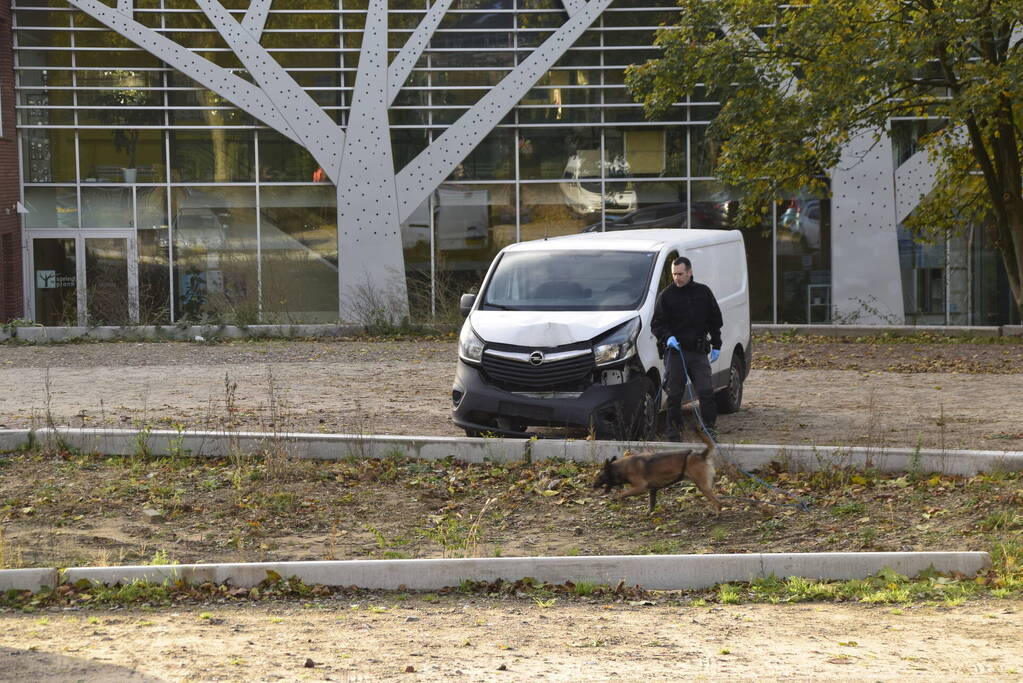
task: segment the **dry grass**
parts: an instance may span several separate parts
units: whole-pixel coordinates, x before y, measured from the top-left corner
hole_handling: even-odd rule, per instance
[[[759,473],[767,481],[810,501],[809,512],[766,504],[791,501],[748,480],[720,476],[716,490],[722,495],[758,498],[759,504],[727,498],[724,514],[715,519],[703,497],[686,482],[664,491],[654,515],[647,515],[645,501],[616,502],[590,489],[594,466],[563,462],[470,465],[454,461],[422,461],[394,457],[333,462],[287,458],[288,470],[282,474],[278,463],[259,455],[220,459],[114,457],[47,451],[6,455],[0,480],[0,527],[4,527],[2,554],[6,566],[41,566],[143,562],[161,551],[177,562],[260,561],[410,557],[739,552],[776,552],[892,550],[985,550],[997,543],[1023,545],[1023,516],[1009,513],[1023,504],[1023,476],[1013,472],[963,478],[913,473],[893,475],[831,467],[812,473],[790,473],[778,467]],[[142,512],[149,507],[162,511],[165,521],[153,525]]]

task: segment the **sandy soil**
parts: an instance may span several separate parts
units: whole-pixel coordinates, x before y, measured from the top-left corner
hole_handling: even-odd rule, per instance
[[[525,681],[530,680],[937,680],[1012,680],[1023,672],[1023,651],[1018,646],[1023,602],[1013,601],[978,603],[951,609],[940,607],[874,607],[851,605],[772,605],[684,607],[657,600],[651,605],[573,601],[543,608],[531,601],[445,596],[361,596],[304,604],[182,608],[145,612],[97,612],[0,616],[0,680],[145,682],[191,680],[269,681],[286,680],[336,681],[415,680]]]
[[[322,600],[123,611],[61,611],[0,615],[0,681],[335,680],[652,680],[705,679],[904,680],[1012,679],[1023,671],[1023,653],[1018,646],[1023,601],[978,602],[956,607],[873,607],[857,605],[754,605],[691,607],[656,597],[652,605],[572,599],[545,608],[533,600],[389,593],[351,595]],[[457,435],[448,411],[455,342],[348,342],[217,344],[92,344],[52,347],[0,346],[0,426],[44,425],[47,410],[57,424],[131,426],[146,422],[202,427],[224,419],[224,375],[237,384],[237,427],[266,428],[270,367],[274,388],[288,405],[283,426],[308,431]],[[765,443],[869,443],[1023,450],[1023,346],[806,345],[764,344],[748,383],[742,412],[719,419],[723,440]]]
[[[450,420],[450,390],[454,372],[455,340],[411,342],[252,342],[221,344],[166,343],[158,344],[116,343],[55,346],[0,346],[0,427],[44,426],[48,411],[57,425],[131,427],[147,422],[165,426],[215,427],[225,418],[225,378],[235,385],[236,427],[266,430],[270,385],[286,408],[278,428],[306,431],[436,435],[462,435]],[[1023,344],[815,344],[774,342],[756,347],[754,369],[746,382],[743,408],[738,414],[720,417],[719,426],[723,442],[799,444],[854,444],[1023,450]]]

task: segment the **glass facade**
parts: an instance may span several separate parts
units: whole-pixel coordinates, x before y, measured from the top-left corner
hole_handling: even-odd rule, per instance
[[[928,244],[915,242],[905,229],[899,229],[899,257],[906,323],[920,325],[990,325],[1019,324],[1019,313],[1011,296],[1001,256],[991,243],[985,226],[974,226],[965,232]]]
[[[28,237],[37,243],[35,270],[63,272],[80,262],[78,288],[55,294],[37,288],[34,316],[41,321],[65,319],[78,300],[78,318],[119,322],[164,323],[207,320],[232,323],[333,321],[339,317],[337,195],[308,151],[60,0],[14,0],[18,119]],[[511,242],[595,230],[662,227],[726,229],[739,197],[714,181],[710,171],[718,149],[704,135],[717,103],[695,97],[652,122],[624,88],[625,67],[659,55],[651,45],[656,27],[678,19],[673,0],[615,0],[401,227],[411,311],[416,319],[454,315],[459,294],[478,284],[496,252]],[[389,111],[394,162],[400,171],[567,20],[561,3],[554,0],[459,0],[452,5]],[[760,228],[746,231],[754,322],[830,322],[830,224],[827,200],[801,196],[782,203]],[[273,3],[260,42],[333,120],[344,125],[352,98],[366,9],[365,0],[309,0],[299,4]],[[248,78],[238,60],[193,0],[135,0],[134,19],[210,61]],[[391,1],[388,34],[392,58],[408,40],[430,4],[423,0]],[[131,291],[93,303],[97,280]],[[224,2],[239,18],[249,2]]]
[[[1002,256],[990,241],[988,225],[972,225],[963,230],[928,243],[915,241],[909,231],[900,225],[898,229],[899,264],[906,324],[925,325],[987,325],[1020,324],[1019,312],[1011,297]],[[893,161],[896,169],[917,154],[925,154],[920,147],[920,139],[943,128],[946,121],[932,118],[918,119],[894,119],[891,124]]]

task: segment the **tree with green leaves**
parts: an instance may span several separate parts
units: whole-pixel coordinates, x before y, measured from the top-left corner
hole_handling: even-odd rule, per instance
[[[758,225],[773,200],[807,191],[827,192],[826,172],[837,165],[843,148],[858,133],[889,134],[893,117],[928,119],[932,131],[917,142],[935,168],[933,185],[904,224],[922,240],[935,240],[981,224],[1002,255],[1013,297],[1023,314],[1023,197],[1020,178],[1023,152],[1023,0],[809,0],[802,4],[780,4],[773,0],[682,0],[679,24],[660,30],[657,40],[663,57],[629,69],[627,82],[652,116],[695,93],[722,104],[708,134],[721,144],[715,171],[722,181],[743,190],[745,200],[737,220]]]

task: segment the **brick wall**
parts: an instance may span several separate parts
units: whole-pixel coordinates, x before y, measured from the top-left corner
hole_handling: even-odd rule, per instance
[[[23,317],[21,220],[16,211],[16,204],[20,196],[20,181],[15,120],[15,103],[12,38],[12,17],[10,0],[0,0],[0,106],[2,110],[2,130],[0,134],[0,322]]]

